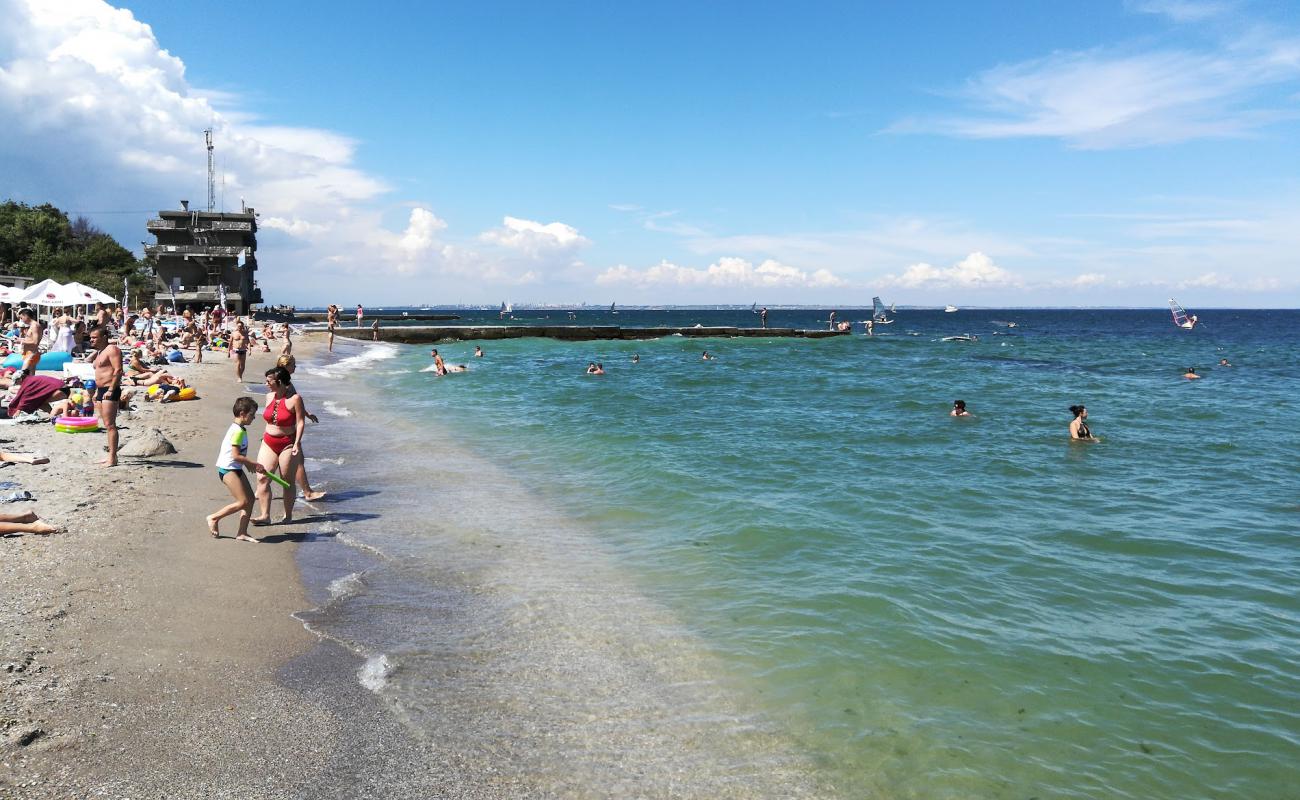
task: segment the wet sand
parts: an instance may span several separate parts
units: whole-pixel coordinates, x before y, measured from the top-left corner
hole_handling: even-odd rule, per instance
[[[64,434],[43,423],[0,426],[5,450],[44,452],[52,463],[0,468],[0,480],[21,483],[38,501],[1,505],[0,510],[34,510],[66,531],[52,536],[23,535],[0,538],[0,712],[0,798],[125,797],[222,797],[497,796],[456,784],[454,765],[441,765],[387,716],[377,699],[356,684],[354,657],[318,641],[291,614],[311,606],[299,579],[294,550],[311,545],[311,528],[329,517],[328,505],[298,506],[296,522],[256,528],[261,545],[234,541],[235,517],[223,520],[223,539],[210,538],[203,518],[230,498],[212,466],[235,398],[245,392],[224,354],[209,354],[203,365],[179,365],[174,371],[197,386],[201,400],[163,405],[141,403],[121,420],[123,444],[144,428],[157,427],[177,447],[177,454],[142,460],[124,457],[114,470],[93,466],[103,453],[103,434]],[[274,355],[255,352],[243,377],[256,390]],[[328,433],[328,426],[309,426],[304,445]],[[297,343],[299,361],[310,359],[311,343]],[[263,429],[260,419],[249,428],[255,439]],[[282,515],[276,500],[271,518]]]

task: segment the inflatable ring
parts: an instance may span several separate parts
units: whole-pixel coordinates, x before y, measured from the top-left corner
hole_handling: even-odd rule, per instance
[[[60,432],[71,433],[94,432],[99,432],[100,427],[98,419],[91,417],[73,417],[61,416],[55,419],[55,429]]]
[[[180,390],[177,397],[177,400],[182,401],[196,399],[197,395],[196,390],[191,387],[185,387]]]
[[[70,427],[75,427],[80,428],[85,427],[98,428],[99,422],[97,418],[93,417],[83,417],[61,416],[55,419],[55,424]]]

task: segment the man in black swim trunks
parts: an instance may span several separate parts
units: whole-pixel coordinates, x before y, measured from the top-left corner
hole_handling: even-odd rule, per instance
[[[121,350],[109,340],[107,329],[103,326],[95,326],[88,334],[95,353],[93,361],[96,385],[95,398],[95,410],[107,434],[108,454],[101,464],[111,467],[117,465],[118,431],[116,424],[121,396],[121,382],[123,374]]]

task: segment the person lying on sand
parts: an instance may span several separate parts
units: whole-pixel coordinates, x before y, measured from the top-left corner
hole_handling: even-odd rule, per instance
[[[46,535],[60,532],[61,528],[40,520],[35,512],[28,511],[26,512],[0,512],[0,536],[6,536],[18,534],[35,534]]]
[[[48,457],[27,453],[15,453],[4,451],[0,451],[0,462],[35,464],[45,464],[51,462]]]

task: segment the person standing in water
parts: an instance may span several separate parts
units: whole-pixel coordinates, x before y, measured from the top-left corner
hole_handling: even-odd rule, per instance
[[[333,352],[335,336],[335,330],[338,325],[340,309],[336,304],[330,304],[327,309],[328,341],[328,351]]]
[[[768,311],[767,307],[763,307],[760,312],[760,316],[761,326],[765,330],[768,326],[767,321],[768,315]]]
[[[957,417],[966,417],[973,416],[966,408],[965,400],[954,400],[950,416]]]
[[[1183,378],[1190,380],[1200,379],[1202,376],[1196,373],[1195,367],[1188,367],[1186,371],[1183,375]]]
[[[1070,424],[1069,429],[1072,440],[1087,441],[1101,441],[1092,434],[1089,427],[1086,422],[1088,415],[1086,407],[1079,405],[1075,405],[1068,408],[1074,415],[1074,419]]]

